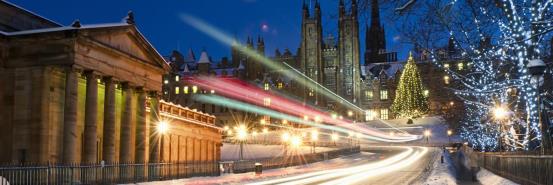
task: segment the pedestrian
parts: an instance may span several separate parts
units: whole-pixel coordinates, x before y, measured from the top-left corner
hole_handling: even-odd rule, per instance
[[[472,181],[475,182],[479,181],[478,180],[477,177],[477,173],[479,169],[478,166],[477,160],[477,156],[476,152],[470,151],[469,157],[469,161],[470,169],[472,177]]]

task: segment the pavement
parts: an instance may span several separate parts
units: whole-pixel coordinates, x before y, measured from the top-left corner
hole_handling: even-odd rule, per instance
[[[428,169],[432,163],[438,150],[424,147],[379,147],[377,148],[370,148],[361,153],[342,157],[336,159],[293,167],[268,170],[263,171],[263,175],[255,175],[254,173],[232,174],[228,174],[218,177],[199,177],[167,181],[140,183],[144,184],[235,184],[263,185],[268,184],[337,184],[341,185],[346,184],[361,185],[394,184],[421,184],[428,174]]]

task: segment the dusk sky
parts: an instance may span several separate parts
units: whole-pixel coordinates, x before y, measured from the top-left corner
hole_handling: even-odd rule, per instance
[[[222,57],[231,55],[229,47],[184,23],[178,16],[182,14],[190,15],[203,20],[212,25],[233,36],[235,35],[244,43],[248,35],[255,37],[259,35],[264,36],[267,54],[272,56],[276,48],[284,49],[289,48],[294,54],[300,43],[302,0],[193,0],[169,1],[97,0],[91,1],[57,0],[40,1],[24,0],[9,0],[11,2],[52,20],[64,25],[68,25],[76,19],[80,20],[82,24],[111,23],[121,21],[130,9],[134,12],[137,24],[140,30],[162,55],[167,55],[173,50],[177,49],[184,53],[190,48],[194,50],[197,56],[202,49],[206,49],[213,59],[217,61]],[[321,5],[323,16],[323,32],[325,36],[331,33],[337,36],[337,16],[338,0],[321,0]],[[395,25],[382,20],[386,29],[387,49],[399,52],[399,60],[404,60],[411,46],[399,42],[400,38],[394,29]],[[366,17],[360,17],[361,57],[363,59],[365,28]],[[382,12],[383,18],[387,12]]]

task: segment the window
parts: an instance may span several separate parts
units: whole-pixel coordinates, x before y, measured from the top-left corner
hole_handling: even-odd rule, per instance
[[[459,64],[458,62],[457,69],[460,70],[458,71],[463,70],[464,66],[464,65],[461,61]]]
[[[425,90],[424,89],[423,94],[425,97],[429,97],[429,90]]]
[[[388,114],[388,109],[380,109],[380,119],[387,120],[389,115]]]
[[[265,91],[269,90],[269,83],[264,83],[264,90],[267,90]]]
[[[175,94],[179,94],[180,92],[180,88],[179,87],[175,87]]]
[[[282,89],[283,87],[283,83],[282,82],[278,82],[278,86],[277,87],[278,89]]]
[[[164,81],[164,84],[168,84],[169,82],[166,78]]]
[[[371,90],[367,90],[366,92],[365,90],[365,95],[367,99],[368,100],[372,100],[373,98],[373,92]]]
[[[366,116],[365,114],[366,118],[365,117],[366,121],[374,120],[375,117],[376,119],[376,113],[374,109],[369,109],[371,110],[366,110]]]
[[[449,68],[450,67],[449,64],[445,63],[447,64],[444,64],[444,68]]]
[[[314,95],[314,90],[312,89],[310,89],[308,95],[311,97],[315,96]]]
[[[450,80],[449,76],[444,76],[444,82],[445,84],[449,84],[450,83],[449,79]]]
[[[380,100],[388,100],[388,91],[386,90],[381,90],[380,93]]]
[[[180,78],[177,74],[175,77],[175,82],[178,82]]]
[[[265,98],[264,99],[264,105],[266,106],[270,106],[271,102],[271,99],[267,97]]]
[[[189,92],[189,87],[188,86],[184,86],[183,88],[184,92],[184,94],[188,94]]]
[[[197,93],[198,89],[197,86],[193,86],[192,89],[192,93]]]

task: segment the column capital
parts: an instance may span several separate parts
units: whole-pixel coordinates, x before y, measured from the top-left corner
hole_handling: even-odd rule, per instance
[[[84,76],[88,77],[86,78],[92,77],[97,78],[101,76],[98,72],[91,70],[83,70],[83,72],[82,72]]]
[[[149,96],[149,97],[154,98],[160,98],[160,93],[157,91],[147,91],[147,92]]]
[[[120,81],[122,82],[118,82],[120,83],[123,90],[133,89],[133,87],[130,82],[126,81]]]

